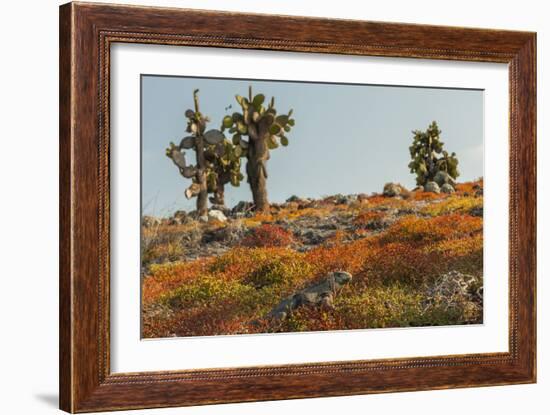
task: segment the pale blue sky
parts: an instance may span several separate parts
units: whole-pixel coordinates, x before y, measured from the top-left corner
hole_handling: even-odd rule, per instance
[[[414,176],[407,167],[410,158],[408,148],[412,141],[412,129],[426,129],[434,119],[442,131],[442,139],[448,152],[456,152],[459,160],[460,182],[483,177],[483,91],[431,88],[268,81],[151,76],[142,76],[142,209],[144,214],[166,216],[179,209],[190,210],[195,209],[195,200],[186,200],[183,193],[191,181],[182,177],[170,159],[165,156],[165,150],[171,140],[177,144],[186,134],[185,110],[193,107],[193,90],[199,88],[201,111],[212,119],[208,128],[219,128],[223,116],[239,109],[234,97],[236,93],[247,97],[248,86],[252,85],[254,94],[263,93],[267,99],[275,95],[275,105],[279,113],[287,113],[290,108],[294,109],[295,126],[288,135],[290,144],[272,151],[268,167],[268,191],[270,201],[281,202],[294,194],[304,197],[318,197],[338,193],[348,194],[380,192],[385,182],[399,182],[409,188],[414,187]],[[232,206],[241,200],[252,200],[248,183],[244,182],[238,187],[226,186],[226,205]],[[187,150],[187,160],[194,160],[193,150]]]

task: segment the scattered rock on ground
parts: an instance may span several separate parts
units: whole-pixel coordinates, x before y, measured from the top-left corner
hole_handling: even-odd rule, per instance
[[[306,252],[321,246],[329,246],[336,243],[347,243],[358,239],[367,238],[382,231],[405,215],[423,216],[422,209],[427,205],[440,202],[440,199],[412,200],[404,206],[396,204],[390,199],[382,203],[376,202],[371,208],[367,194],[345,195],[338,194],[315,200],[293,196],[287,202],[271,204],[273,220],[261,216],[251,222],[244,218],[255,216],[254,207],[251,202],[241,201],[232,209],[216,205],[212,206],[207,216],[198,219],[196,210],[188,212],[176,211],[170,218],[143,217],[143,229],[149,228],[148,233],[155,232],[155,225],[186,225],[167,233],[150,235],[155,245],[170,243],[173,254],[158,257],[155,262],[173,261],[175,257],[182,260],[192,260],[222,253],[240,244],[248,231],[256,225],[257,221],[264,223],[274,223],[292,234],[295,238],[291,248],[299,252]],[[471,208],[468,215],[483,217],[483,206]],[[299,212],[301,206],[320,208],[319,212]],[[425,186],[430,190],[439,190],[436,182],[430,182]],[[288,210],[291,214],[278,217],[277,210]],[[386,186],[397,186],[397,191],[406,190],[399,184],[390,183]],[[350,208],[333,208],[339,204],[345,204]],[[482,192],[482,187],[476,184],[473,188]],[[447,191],[445,185],[438,191]],[[365,218],[360,218],[361,214],[366,214]],[[404,197],[400,195],[397,199]]]
[[[244,201],[239,201],[231,210],[231,216],[236,217],[243,217],[250,216],[253,214],[253,210],[254,206],[252,202]]]
[[[445,193],[450,194],[455,192],[455,190],[452,185],[448,184],[449,183],[445,183],[440,187],[441,192]]]
[[[302,241],[307,245],[318,245],[322,243],[336,233],[333,231],[325,231],[318,229],[310,229],[305,231],[299,232],[298,236],[299,236]]]
[[[211,209],[208,213],[208,219],[211,220],[216,220],[220,222],[225,222],[227,221],[227,217],[225,215],[222,211],[218,210]]]
[[[174,213],[170,219],[169,217],[169,224],[174,225],[179,225],[187,223],[192,219],[187,213],[187,212],[180,210],[179,210],[175,212]]]
[[[429,192],[436,193],[436,194],[440,193],[440,188],[438,184],[434,181],[430,181],[425,184],[424,189],[425,192]]]
[[[479,197],[483,196],[483,187],[479,184],[475,184],[472,188],[474,191],[474,195],[475,197]]]
[[[362,203],[368,201],[369,195],[365,193],[361,193],[357,195],[357,200]]]
[[[338,205],[347,205],[357,200],[357,196],[355,195],[346,195],[338,194],[334,196],[334,203]]]
[[[472,216],[483,217],[483,207],[481,206],[477,206],[479,207],[472,207],[474,208],[470,209],[469,214]]]
[[[389,197],[393,197],[402,196],[409,192],[402,185],[398,183],[386,183],[384,186],[383,191],[383,195]]]
[[[241,221],[232,221],[226,226],[213,229],[204,232],[201,241],[202,244],[208,244],[212,242],[220,242],[225,244],[229,246],[231,244],[235,245],[243,238],[246,230],[244,226]]]
[[[344,205],[348,205],[354,202],[358,199],[357,195],[350,195],[337,194],[329,196],[323,198],[321,202],[325,204]]]
[[[313,202],[311,199],[307,198],[301,198],[295,195],[293,195],[287,199],[285,203],[284,203],[279,207],[286,208],[290,208],[303,209],[311,206]],[[272,206],[270,207],[273,207],[273,203]]]
[[[446,184],[453,186],[453,189],[456,182],[447,172],[439,170],[435,175],[433,181],[435,182],[441,187]]]
[[[396,220],[395,216],[391,215],[385,215],[380,217],[376,217],[372,219],[365,224],[365,228],[371,230],[375,231],[379,231],[385,229],[391,225]]]
[[[216,210],[221,211],[224,215],[228,216],[231,212],[231,208],[230,210],[227,206],[219,204],[212,204],[210,208],[210,210]]]

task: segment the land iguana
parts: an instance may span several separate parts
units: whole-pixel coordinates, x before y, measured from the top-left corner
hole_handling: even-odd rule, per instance
[[[328,274],[322,281],[314,285],[305,288],[285,298],[267,314],[266,318],[276,320],[282,321],[294,310],[302,306],[320,306],[328,308],[332,308],[335,295],[347,284],[352,280],[352,274],[341,271],[337,271]]]

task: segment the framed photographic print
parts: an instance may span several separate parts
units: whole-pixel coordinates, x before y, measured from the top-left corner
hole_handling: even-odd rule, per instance
[[[68,413],[525,383],[536,381],[535,267],[536,255],[536,34],[524,32],[81,3],[70,3],[60,7],[60,407]]]

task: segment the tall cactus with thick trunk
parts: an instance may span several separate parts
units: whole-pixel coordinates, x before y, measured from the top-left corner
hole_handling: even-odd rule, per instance
[[[192,179],[193,183],[185,192],[187,198],[197,197],[196,207],[198,216],[202,217],[207,215],[208,203],[208,184],[207,180],[209,172],[209,167],[207,159],[212,147],[218,147],[224,143],[224,136],[221,131],[213,129],[205,132],[207,122],[210,120],[200,112],[198,94],[198,89],[193,92],[195,110],[188,109],[185,114],[188,120],[186,129],[191,135],[183,138],[177,147],[174,143],[170,143],[170,147],[166,150],[166,154],[174,163],[179,169],[183,177]],[[196,166],[191,166],[186,164],[184,149],[193,149],[196,154]]]
[[[441,131],[434,120],[426,131],[414,130],[413,144],[409,147],[410,155],[412,159],[408,166],[411,172],[416,174],[416,184],[423,187],[427,182],[433,181],[439,171],[446,172],[452,179],[456,179],[459,175],[458,168],[458,160],[455,153],[450,154],[442,148],[444,144],[440,139]]]
[[[270,157],[270,150],[277,148],[281,145],[288,146],[288,140],[285,133],[290,131],[295,122],[291,117],[292,110],[286,115],[277,115],[277,111],[274,106],[274,97],[267,106],[264,106],[265,96],[261,94],[254,95],[250,86],[248,98],[237,95],[236,100],[242,109],[242,113],[236,112],[223,118],[222,131],[226,128],[234,134],[232,139],[237,148],[237,152],[247,159],[246,170],[256,211],[269,211],[269,205],[266,182],[268,177],[266,164]]]

